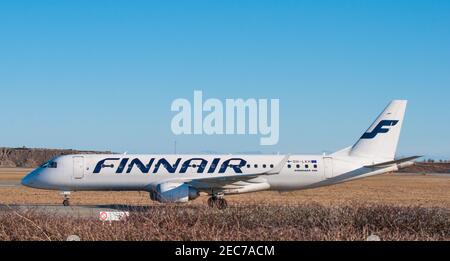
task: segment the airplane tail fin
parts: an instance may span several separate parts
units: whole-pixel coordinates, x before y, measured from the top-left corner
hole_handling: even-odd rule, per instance
[[[405,112],[407,104],[407,100],[394,100],[388,105],[371,126],[362,136],[350,150],[348,155],[353,156],[362,157],[374,159],[378,161],[386,161],[394,159],[398,143]]]

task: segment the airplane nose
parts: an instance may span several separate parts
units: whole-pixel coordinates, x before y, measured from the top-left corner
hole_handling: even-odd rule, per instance
[[[21,183],[23,186],[32,187],[34,182],[33,181],[35,176],[37,175],[36,171],[37,170],[33,171],[25,176],[21,181]]]
[[[26,186],[27,186],[28,182],[27,177],[26,175],[23,179],[22,177],[21,184],[21,185]]]
[[[24,186],[30,186],[31,184],[29,175],[31,174],[26,175],[21,181],[21,184]]]

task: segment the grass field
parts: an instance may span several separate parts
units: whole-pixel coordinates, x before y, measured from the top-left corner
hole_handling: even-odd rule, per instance
[[[325,240],[329,241],[344,240],[364,240],[370,235],[376,234],[382,241],[393,240],[450,240],[450,210],[445,208],[413,207],[400,207],[380,205],[359,205],[327,207],[315,204],[307,204],[300,206],[279,206],[267,205],[263,204],[254,205],[234,205],[223,211],[200,206],[182,206],[170,205],[163,207],[157,207],[146,212],[134,213],[125,221],[106,224],[96,219],[76,218],[66,218],[59,216],[45,215],[33,213],[25,213],[19,218],[13,213],[8,212],[0,214],[0,240],[66,240],[67,236],[76,234],[84,241],[107,240],[173,240],[186,240],[190,241],[209,240],[227,241],[242,240],[270,241],[283,240]]]
[[[20,181],[25,175],[31,171],[32,171],[32,169],[22,168],[0,168],[0,182],[3,181]]]

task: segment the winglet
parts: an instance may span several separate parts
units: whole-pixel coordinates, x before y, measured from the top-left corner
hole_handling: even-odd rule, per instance
[[[285,156],[276,167],[266,173],[267,174],[276,174],[280,173],[283,168],[289,159],[290,157],[289,153],[288,155]]]

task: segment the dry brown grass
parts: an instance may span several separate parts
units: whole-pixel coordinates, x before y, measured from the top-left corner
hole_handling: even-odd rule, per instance
[[[330,207],[314,204],[308,204],[300,206],[246,205],[236,205],[224,211],[220,211],[201,206],[183,206],[171,205],[153,208],[146,212],[141,213],[133,212],[127,221],[112,223],[103,223],[95,219],[69,218],[38,215],[31,213],[26,213],[25,218],[19,218],[12,213],[6,213],[0,214],[0,240],[65,240],[68,235],[76,234],[83,240],[256,240],[260,241],[273,240],[365,240],[370,234],[376,234],[383,240],[450,240],[450,210],[442,208],[408,207],[400,207],[377,205],[360,205],[356,203],[348,206]]]
[[[26,174],[32,171],[32,169],[22,168],[0,168],[0,181],[18,181],[22,179]]]

